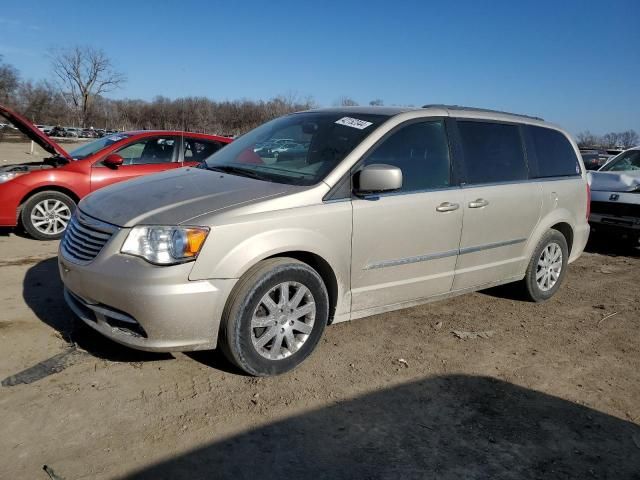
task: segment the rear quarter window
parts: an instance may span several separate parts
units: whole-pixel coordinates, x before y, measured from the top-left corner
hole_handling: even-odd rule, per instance
[[[564,134],[558,131],[548,128],[532,126],[528,125],[526,128],[528,135],[527,148],[530,160],[531,168],[531,173],[533,178],[543,178],[563,176],[573,176],[580,175],[581,171],[580,165],[576,154],[571,144]]]
[[[520,132],[518,125],[491,122],[458,120],[457,124],[462,146],[465,171],[465,180],[467,184],[480,184],[519,181],[528,179],[528,170],[524,154]]]

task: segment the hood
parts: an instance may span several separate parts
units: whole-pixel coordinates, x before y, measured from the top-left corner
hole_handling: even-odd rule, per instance
[[[616,172],[602,171],[593,171],[588,173],[589,182],[592,190],[597,191],[630,192],[640,188],[640,170],[633,170],[631,171]]]
[[[196,168],[181,168],[120,183],[98,190],[81,201],[79,208],[85,213],[100,220],[122,227],[130,227],[138,224],[175,225],[187,222],[195,217],[237,205],[285,193],[300,191],[301,187],[268,182]]]
[[[40,130],[26,118],[1,105],[0,106],[0,116],[4,117],[29,138],[35,142],[46,151],[53,155],[59,155],[69,160],[73,160],[71,156],[58,144],[49,138],[45,133]]]

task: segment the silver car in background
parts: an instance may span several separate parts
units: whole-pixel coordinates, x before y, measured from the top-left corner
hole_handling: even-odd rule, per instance
[[[597,171],[588,173],[592,194],[590,222],[595,232],[608,234],[624,240],[632,247],[638,247],[640,243],[640,147],[634,147],[623,152],[612,158]]]
[[[194,350],[220,348],[235,365],[252,375],[274,375],[294,368],[314,350],[326,325],[402,308],[510,282],[519,282],[524,293],[533,301],[546,301],[559,289],[569,264],[580,256],[588,239],[588,187],[578,148],[564,131],[537,118],[484,110],[436,105],[419,108],[337,108],[302,112],[275,119],[242,136],[206,160],[199,168],[185,168],[137,179],[100,190],[82,200],[60,246],[59,265],[68,304],[84,322],[111,339],[134,348],[155,351]],[[284,137],[304,146],[284,158],[260,157],[261,147]]]

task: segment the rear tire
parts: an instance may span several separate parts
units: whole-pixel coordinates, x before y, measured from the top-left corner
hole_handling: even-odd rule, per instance
[[[539,242],[534,251],[521,284],[524,293],[529,300],[536,302],[544,302],[553,296],[558,290],[566,275],[568,259],[568,249],[566,240],[563,234],[553,229],[547,232]]]
[[[316,347],[328,322],[329,302],[327,290],[319,274],[307,264],[291,258],[273,258],[261,262],[252,268],[241,278],[228,299],[222,319],[219,342],[224,355],[239,368],[250,375],[259,376],[278,375],[293,369],[308,357]]]
[[[56,191],[44,191],[35,194],[26,201],[21,210],[20,218],[22,226],[29,235],[34,238],[40,240],[55,240],[61,238],[69,223],[71,216],[75,210],[76,204],[73,199],[63,193]]]

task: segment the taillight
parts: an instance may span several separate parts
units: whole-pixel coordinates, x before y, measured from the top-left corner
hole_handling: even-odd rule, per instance
[[[590,216],[591,206],[591,195],[590,186],[588,182],[587,181],[586,187],[587,199],[587,203],[586,216],[587,220],[588,220]]]

